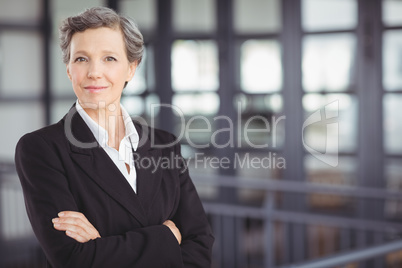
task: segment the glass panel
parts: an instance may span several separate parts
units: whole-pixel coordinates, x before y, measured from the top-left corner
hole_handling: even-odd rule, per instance
[[[249,152],[245,153],[235,153],[234,162],[232,165],[235,168],[237,177],[241,180],[256,179],[264,180],[265,179],[278,179],[282,178],[283,172],[286,167],[286,162],[284,157],[277,153],[271,152]],[[264,190],[238,189],[238,196],[242,203],[250,203],[262,205],[265,200],[267,192]]]
[[[283,156],[278,153],[268,152],[248,152],[244,153],[235,153],[235,156],[233,166],[239,168],[235,168],[238,178],[270,179],[278,179],[282,178],[282,173],[286,166],[286,162]]]
[[[267,112],[272,114],[276,114],[282,112],[283,108],[283,100],[281,94],[273,94],[261,96],[262,95],[253,95],[237,94],[234,100],[234,105],[237,111],[241,111],[242,113],[248,111],[252,110],[258,112]]]
[[[10,175],[6,174],[1,176],[2,181],[0,189],[0,235],[7,244],[7,240],[25,239],[29,237],[33,238],[34,236],[26,211],[25,206],[24,199],[20,183],[17,175],[15,174]],[[18,247],[21,248],[22,244]]]
[[[0,159],[7,161],[13,161],[15,151],[15,147],[19,139],[25,134],[44,126],[43,113],[43,109],[41,103],[1,103],[0,108],[0,121],[2,124],[2,137],[0,140]]]
[[[334,227],[331,225],[324,224],[320,222],[315,223],[311,222],[306,224],[307,236],[306,243],[308,243],[307,252],[308,259],[316,259],[321,258],[338,253],[338,249],[344,247],[344,232],[346,231],[338,227]],[[352,239],[348,237],[348,242]],[[344,268],[348,267],[348,265],[345,265]],[[351,229],[347,229],[348,232]],[[350,265],[353,267],[353,264]],[[328,200],[329,198],[325,199]]]
[[[310,155],[305,156],[306,178],[307,182],[327,184],[338,186],[352,186],[356,185],[356,171],[357,163],[355,158],[349,157],[340,157],[338,167],[332,167]],[[336,195],[324,194],[317,193],[315,194],[309,194],[308,201],[311,207],[319,209],[335,210],[347,207],[351,208],[353,198]]]
[[[161,112],[161,109],[165,108],[162,112],[165,112],[167,108],[169,111],[167,112],[171,112],[172,110],[170,107],[166,108],[165,106],[161,107],[160,104],[160,99],[158,95],[153,93],[148,95],[147,95],[143,101],[144,102],[145,102],[144,112],[145,112],[142,116],[143,118],[149,126],[156,127],[160,126],[160,119],[159,115]],[[174,116],[180,116],[176,114],[175,114],[173,109],[173,117]]]
[[[190,174],[206,176],[204,175],[211,175],[218,174],[220,168],[218,168],[219,164],[215,166],[214,162],[212,162],[208,161],[208,156],[210,160],[210,158],[215,157],[207,154],[195,149],[192,147],[188,145],[181,145],[181,151],[183,156],[187,161],[190,170]]]
[[[147,86],[147,89],[150,91],[154,91],[155,89],[155,69],[154,62],[155,64],[154,51],[154,47],[151,45],[147,45],[146,48],[146,62],[144,62],[146,66],[142,68],[146,68],[145,74]]]
[[[277,149],[283,147],[284,137],[284,127],[285,117],[280,115],[283,108],[283,104],[282,95],[277,94],[262,96],[245,95],[241,94],[236,96],[235,101],[235,109],[237,110],[238,114],[237,122],[234,122],[234,125],[240,125],[241,132],[237,134],[241,142],[241,146],[256,148]]]
[[[181,147],[181,151],[184,158],[186,159],[189,171],[196,187],[198,193],[202,199],[213,199],[218,197],[219,192],[219,188],[213,185],[208,185],[205,183],[197,183],[197,176],[203,177],[208,176],[215,175],[219,173],[220,165],[215,163],[215,159],[219,159],[215,155],[211,155],[196,149],[191,146],[182,144]]]
[[[321,91],[341,91],[346,90],[353,86],[352,76],[354,78],[355,60],[354,58],[356,41],[354,36],[350,34],[332,34],[328,35],[310,36],[305,37],[303,44],[303,60],[302,64],[303,82],[303,86],[305,90],[310,92]]]
[[[401,17],[402,11],[402,1],[400,0],[383,0],[383,7],[382,12],[384,24],[388,25],[389,26],[393,26],[402,25],[402,15]]]
[[[50,14],[54,15],[53,20],[55,24],[53,28],[54,33],[57,37],[58,28],[64,19],[70,16],[76,15],[84,11],[85,9],[97,6],[103,6],[105,1],[103,0],[88,0],[84,1],[78,0],[71,0],[67,1],[61,0],[53,0],[51,5],[53,12]]]
[[[228,147],[225,145],[231,141],[226,141],[222,143],[215,137],[221,132],[215,132],[215,126],[216,124],[214,119],[210,117],[197,115],[199,116],[192,116],[187,118],[185,125],[178,122],[176,124],[175,133],[181,133],[178,136],[182,144],[187,144],[196,150],[200,150],[204,149],[218,146],[223,147]],[[218,161],[217,165],[211,166],[209,167],[212,168],[219,169],[220,166]],[[206,160],[203,166],[211,164]]]
[[[402,90],[402,30],[396,30],[394,31],[387,31],[384,33],[383,52],[383,82],[385,90]]]
[[[146,89],[146,78],[145,76],[146,66],[144,66],[144,62],[142,62],[137,68],[135,72],[135,74],[133,78],[127,85],[124,90],[124,94],[139,94],[143,93]]]
[[[384,113],[384,140],[385,152],[389,154],[402,154],[402,141],[401,137],[402,129],[402,115],[400,109],[402,106],[402,94],[386,94],[383,101]]]
[[[66,70],[66,66],[63,62],[62,55],[58,40],[54,39],[51,43],[51,67],[50,71],[51,75],[50,80],[52,87],[50,88],[54,91],[52,93],[56,96],[75,96],[72,86],[71,82],[68,77]]]
[[[203,114],[207,115],[216,114],[218,111],[220,102],[217,94],[213,93],[197,93],[193,94],[174,94],[172,102],[176,109],[180,109],[181,112],[185,115],[196,115]]]
[[[147,78],[149,71],[149,65],[152,60],[148,55],[148,48],[146,48],[143,58],[140,64],[137,68],[134,76],[132,80],[129,82],[124,90],[124,94],[140,94],[144,92],[147,88]],[[152,53],[150,53],[149,52],[150,56],[152,56]]]
[[[336,154],[339,152],[355,152],[357,145],[358,104],[355,96],[343,94],[330,94],[326,95],[314,94],[306,94],[303,98],[303,105],[306,115],[306,120],[304,121],[303,130],[304,137],[303,142],[306,150],[312,149],[316,151],[320,154]]]
[[[218,143],[217,139],[212,140],[211,136],[215,130],[216,120],[214,116],[218,113],[219,107],[219,96],[215,93],[199,93],[197,94],[174,94],[172,102],[173,106],[172,108],[174,116],[175,125],[175,129],[174,133],[184,142],[186,142],[195,148],[201,149],[210,147]]]
[[[70,99],[72,100],[53,101],[51,107],[51,113],[50,115],[51,119],[51,123],[56,123],[64,117],[68,112],[73,105],[75,103],[76,99]]]
[[[398,159],[390,159],[385,162],[386,188],[390,190],[397,191],[402,191],[402,160]],[[402,202],[397,200],[390,199],[385,202],[385,214],[387,218],[395,218],[402,219]]]
[[[34,33],[26,33],[5,31],[0,37],[0,84],[1,94],[4,96],[37,96],[41,94],[43,87],[43,49],[41,35]]]
[[[216,26],[216,16],[215,7],[216,5],[215,0],[173,0],[173,25],[175,30],[179,32],[204,32],[211,33],[215,30]]]
[[[250,33],[259,33],[278,32],[281,27],[281,1],[275,0],[234,0],[234,27],[236,32],[241,33],[249,34]]]
[[[273,40],[250,40],[243,43],[241,47],[241,87],[243,91],[250,93],[261,93],[272,92],[281,90],[282,84],[282,74],[281,53],[279,43]]]
[[[218,74],[218,57],[217,46],[214,41],[179,40],[173,43],[172,52],[172,85],[174,91],[182,91],[197,90],[210,91],[217,90],[219,85]]]
[[[41,14],[42,1],[38,0],[0,0],[0,22],[13,23],[27,23],[31,22],[38,23],[40,22]]]
[[[141,32],[146,33],[153,31],[155,29],[157,16],[156,13],[156,0],[120,0],[119,4],[121,12],[126,15],[130,17],[137,23],[139,28]]]
[[[152,109],[153,106],[157,108],[160,103],[160,100],[158,96],[155,94],[149,94],[145,99],[145,112],[147,116],[147,117],[151,118],[156,117],[159,115],[159,109]]]
[[[313,31],[343,29],[348,29],[356,27],[357,23],[357,0],[302,0],[302,22],[303,28],[307,31]]]
[[[141,116],[144,112],[145,107],[144,106],[144,100],[140,97],[126,96],[121,99],[121,102],[124,107],[130,115],[131,116]]]

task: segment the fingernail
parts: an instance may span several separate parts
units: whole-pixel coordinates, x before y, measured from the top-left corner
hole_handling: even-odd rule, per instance
[[[58,222],[59,220],[59,218],[53,218],[52,221],[54,223]]]
[[[59,214],[58,212],[58,216],[63,216],[64,214],[64,212],[60,212]]]
[[[59,227],[61,225],[59,223],[55,223],[54,225],[55,227]]]

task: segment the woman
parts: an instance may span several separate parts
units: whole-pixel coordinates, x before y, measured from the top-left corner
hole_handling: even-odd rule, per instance
[[[66,116],[58,123],[25,135],[20,140],[16,149],[16,165],[23,189],[29,219],[51,267],[210,267],[211,250],[213,237],[200,201],[180,153],[180,148],[173,135],[132,122],[120,101],[123,88],[133,77],[143,53],[142,35],[131,21],[108,8],[98,7],[89,9],[77,16],[66,19],[60,28],[63,57],[77,100]]]

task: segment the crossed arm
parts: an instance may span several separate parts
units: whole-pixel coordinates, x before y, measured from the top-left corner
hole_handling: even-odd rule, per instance
[[[132,229],[120,234],[108,235],[97,229],[88,220],[90,215],[85,215],[80,212],[70,188],[65,172],[66,164],[62,162],[64,155],[60,156],[57,150],[44,139],[35,133],[25,136],[18,144],[16,151],[16,165],[25,197],[28,215],[35,233],[47,257],[49,263],[54,267],[93,267],[109,267],[113,266],[126,267],[160,267],[164,264],[168,264],[172,267],[209,267],[213,237],[206,220],[202,213],[203,209],[194,187],[186,171],[180,175],[180,198],[173,216],[162,224]],[[155,252],[160,252],[160,256],[155,259]],[[172,233],[167,231],[167,226]]]
[[[64,231],[66,235],[76,240],[77,242],[84,243],[101,237],[98,231],[88,220],[85,215],[79,212],[71,211],[63,211],[58,213],[58,217],[52,219],[53,225],[54,228],[59,231]],[[180,245],[181,243],[181,234],[179,230],[173,221],[167,220],[162,224],[170,228],[175,237]]]

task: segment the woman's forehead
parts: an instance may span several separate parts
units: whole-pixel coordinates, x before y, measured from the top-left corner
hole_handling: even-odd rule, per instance
[[[113,29],[105,27],[90,29],[80,32],[75,33],[72,37],[71,44],[71,48],[72,52],[91,50],[111,52],[121,52],[125,51],[125,45],[122,33],[120,29]]]

